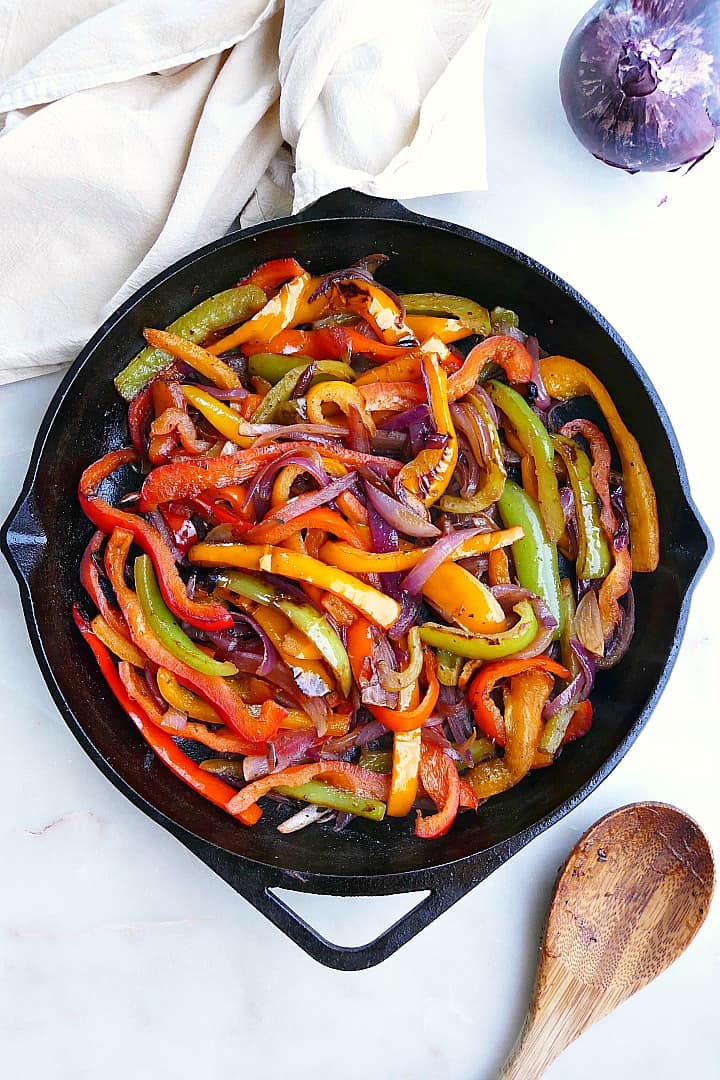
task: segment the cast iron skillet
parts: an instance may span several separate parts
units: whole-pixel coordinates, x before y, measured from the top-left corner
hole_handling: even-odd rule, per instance
[[[567,284],[529,258],[496,241],[451,224],[420,217],[399,205],[344,191],[323,199],[302,215],[230,235],[185,258],[144,287],[100,328],[64,378],[41,426],[22,493],[2,531],[2,548],[17,578],[31,641],[45,680],[67,724],[87,753],[121,792],[175,836],[315,959],[338,969],[360,969],[377,964],[403,945],[522,847],[574,807],[617,765],[650,715],[673,666],[687,618],[690,592],[709,556],[712,541],[691,500],[682,458],[668,417],[651,384],[630,350],[599,314]],[[380,276],[391,286],[407,292],[437,290],[469,296],[518,311],[523,328],[536,334],[547,350],[577,357],[601,375],[627,423],[639,438],[657,488],[663,551],[658,572],[635,579],[638,630],[627,658],[618,668],[599,676],[595,696],[596,720],[589,736],[567,748],[554,768],[533,774],[517,788],[488,802],[478,814],[463,814],[447,837],[430,843],[414,839],[411,821],[355,824],[339,834],[318,826],[287,837],[275,831],[278,814],[271,806],[258,827],[248,830],[189,790],[152,756],[111,696],[71,621],[70,604],[79,597],[78,564],[92,528],[79,511],[74,491],[82,468],[108,450],[127,443],[124,409],[111,380],[140,347],[143,326],[162,326],[203,298],[229,286],[264,260],[291,254],[315,272],[336,268],[377,250],[393,257]],[[271,891],[275,887],[338,895],[381,895],[429,889],[429,896],[367,946],[344,949],[322,938]],[[111,485],[111,495],[121,495],[131,481],[127,476]]]

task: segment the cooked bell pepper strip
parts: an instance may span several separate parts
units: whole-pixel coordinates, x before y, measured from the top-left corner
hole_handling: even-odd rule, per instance
[[[250,419],[254,424],[269,423],[273,421],[277,409],[291,399],[293,393],[306,369],[307,365],[298,365],[293,368],[276,383],[265,395]]]
[[[105,532],[98,528],[94,533],[85,550],[81,560],[79,577],[83,587],[106,622],[118,636],[128,638],[128,630],[121,613],[107,598],[100,582],[100,573],[95,560],[105,539]]]
[[[154,414],[153,397],[151,386],[147,386],[135,396],[128,407],[128,427],[132,443],[140,456],[146,453],[149,434],[150,422]]]
[[[573,438],[580,433],[588,443],[592,461],[591,482],[601,504],[600,521],[606,536],[611,542],[617,529],[617,520],[612,507],[609,491],[609,474],[611,466],[611,452],[605,436],[595,424],[585,418],[577,418],[563,425],[559,432],[562,436]]]
[[[229,566],[253,570],[260,570],[308,583],[337,595],[346,600],[382,628],[389,629],[400,615],[400,606],[395,600],[343,571],[327,566],[310,556],[264,545],[219,544],[201,543],[190,549],[188,556],[191,562],[197,565],[216,566]]]
[[[257,621],[269,636],[272,642],[291,666],[297,661],[316,661],[321,659],[321,654],[307,636],[295,628],[286,614],[273,605],[250,605],[249,609]],[[323,672],[323,681],[327,680]],[[234,595],[237,603],[237,594]],[[244,607],[241,600],[240,606]]]
[[[462,663],[461,657],[443,648],[437,650],[438,672],[438,679],[441,685],[453,687],[457,685]]]
[[[327,281],[321,279],[320,285],[310,299],[319,298],[323,293],[330,292],[337,302],[341,304],[349,311],[356,313],[366,320],[381,340],[390,345],[415,344],[415,339],[404,321],[404,307],[400,301],[374,282],[364,277],[354,275],[351,266],[343,278],[336,271],[328,291]]]
[[[93,632],[99,640],[119,658],[143,669],[147,658],[122,634],[117,633],[107,622],[102,615],[98,615],[92,621],[90,625]]]
[[[281,730],[315,730],[315,724],[310,716],[301,709],[289,709],[281,724]],[[332,713],[326,719],[326,736],[339,736],[347,734],[352,714]]]
[[[421,362],[419,353],[414,350],[403,349],[403,355],[377,367],[372,368],[358,376],[355,381],[355,385],[365,393],[365,388],[374,384],[395,383],[417,383],[420,388],[421,372]]]
[[[305,396],[308,419],[313,423],[323,424],[327,422],[323,410],[323,406],[328,403],[336,406],[346,416],[350,415],[350,409],[355,409],[365,427],[372,436],[375,432],[375,424],[366,409],[364,398],[355,387],[347,383],[335,381],[318,384],[308,390]]]
[[[241,380],[235,371],[224,362],[200,346],[176,334],[146,327],[143,335],[150,346],[164,351],[173,357],[190,365],[204,377],[222,389],[235,389],[242,386]]]
[[[263,466],[292,451],[308,452],[308,443],[287,442],[282,444],[266,445],[225,455],[173,462],[156,468],[148,475],[143,484],[138,510],[145,513],[166,502],[185,502],[210,489],[221,488],[244,483]],[[318,449],[324,462],[339,462],[350,469],[371,464],[394,476],[402,465],[393,459],[349,450],[341,446],[323,446]]]
[[[650,572],[657,568],[660,551],[660,540],[656,498],[653,484],[638,443],[623,422],[607,389],[592,371],[576,361],[562,356],[551,356],[540,361],[540,372],[550,396],[562,401],[578,396],[588,395],[592,396],[606,420],[621,463],[624,480],[626,501],[630,530],[630,541],[633,569],[640,572]]]
[[[519,584],[543,599],[552,614],[558,621],[557,636],[562,628],[560,605],[560,589],[557,547],[547,539],[537,503],[525,491],[509,479],[497,504],[505,527],[520,526],[524,533],[523,538],[513,543],[512,552]]]
[[[582,737],[589,732],[592,726],[593,714],[593,708],[590,700],[586,700],[574,706],[573,716],[567,729],[563,741],[564,744],[574,741]]]
[[[287,797],[300,800],[317,806],[328,807],[335,810],[376,821],[383,821],[387,809],[385,803],[379,800],[360,796],[329,785],[321,781],[314,780],[296,787],[291,787],[282,785],[276,788],[277,793]]]
[[[238,282],[239,286],[254,285],[260,288],[266,293],[278,288],[287,281],[304,273],[304,269],[294,257],[271,260],[263,263]]]
[[[395,732],[393,742],[391,782],[387,806],[387,812],[389,817],[402,817],[408,814],[416,798],[418,787],[418,774],[422,745],[420,728],[416,728],[408,732]]]
[[[489,552],[488,559],[488,582],[491,587],[503,584],[510,584],[509,561],[506,552],[501,548],[496,548]]]
[[[121,449],[111,452],[88,467],[82,474],[78,488],[78,498],[83,512],[102,532],[109,533],[116,527],[129,531],[136,542],[152,560],[164,599],[173,614],[198,628],[213,631],[232,627],[232,617],[222,605],[216,602],[194,600],[189,597],[169,549],[156,529],[136,514],[131,514],[114,507],[96,493],[99,484],[124,464],[137,460],[136,451],[128,449]],[[108,622],[107,613],[99,608]]]
[[[369,711],[386,727],[395,732],[407,732],[420,727],[432,714],[439,696],[439,684],[436,673],[437,664],[434,655],[430,650],[424,650],[424,669],[427,686],[423,699],[415,707],[402,710],[375,705],[371,706]],[[351,651],[350,638],[350,633],[348,633],[348,644]]]
[[[533,607],[528,601],[522,601],[513,608],[519,619],[510,629],[491,635],[476,635],[465,632],[461,629],[448,627],[433,623],[425,623],[420,629],[420,637],[427,645],[470,659],[494,660],[509,656],[529,646],[538,634],[539,626]]]
[[[603,634],[607,642],[613,631],[623,617],[623,613],[617,601],[628,592],[633,571],[635,567],[629,551],[625,548],[614,552],[614,565],[598,591],[598,603]]]
[[[152,632],[164,646],[178,658],[196,670],[210,676],[228,676],[237,674],[237,669],[233,663],[218,661],[209,656],[196,645],[182,629],[164,602],[154,574],[151,561],[146,554],[136,558],[134,566],[134,575],[137,597],[146,619]]]
[[[174,674],[161,666],[156,673],[156,680],[160,694],[169,705],[178,710],[185,713],[191,718],[207,724],[215,724],[219,725],[223,722],[217,711],[200,697],[180,684]],[[252,752],[257,752],[254,748]]]
[[[249,373],[253,376],[259,376],[274,385],[291,370],[300,365],[309,366],[313,358],[303,354],[284,355],[262,352],[250,356],[248,364]],[[355,378],[355,373],[348,363],[333,359],[321,359],[316,361],[316,372],[310,385],[331,379],[353,382]],[[292,331],[292,333],[305,333],[301,331]]]
[[[408,350],[406,346],[389,345],[384,342],[367,336],[356,330],[346,327],[337,326],[325,329],[305,330],[284,330],[264,345],[249,342],[243,349],[250,358],[262,350],[269,354],[300,354],[318,360],[344,360],[354,354],[370,355],[378,359],[387,359],[401,355]]]
[[[592,724],[593,709],[589,699],[575,705],[559,710],[547,720],[538,747],[538,752],[547,755],[552,759],[561,746],[581,737],[589,731]]]
[[[427,555],[429,548],[413,547],[395,552],[377,553],[365,550],[359,550],[359,545],[354,545],[341,541],[327,541],[320,550],[319,556],[323,561],[352,573],[372,573],[407,572],[420,562]],[[486,553],[511,544],[523,538],[523,530],[517,526],[512,528],[476,534],[449,553],[448,560],[455,561]]]
[[[427,388],[429,409],[438,435],[445,438],[440,448],[427,448],[421,451],[414,460],[403,467],[399,474],[396,482],[429,507],[443,495],[450,481],[457,462],[458,450],[457,439],[449,407],[447,375],[433,354],[423,354],[421,362],[424,380]]]
[[[311,321],[299,318],[307,306],[307,301],[315,286],[315,280],[308,273],[304,272],[286,282],[275,296],[235,331],[209,346],[209,351],[218,356],[249,341],[260,341],[267,342],[282,330],[289,326],[295,321]],[[318,314],[325,304],[316,307]]]
[[[565,529],[564,519],[554,467],[554,447],[549,434],[543,423],[526,402],[515,390],[492,379],[488,384],[487,390],[493,402],[509,420],[525,452],[533,458],[538,490],[538,499],[547,537],[552,543],[557,541]]]
[[[230,289],[212,296],[178,318],[167,327],[168,331],[197,344],[203,342],[213,333],[243,321],[258,312],[266,302],[265,292],[253,284]],[[123,398],[129,402],[152,379],[172,363],[172,358],[161,350],[146,347],[115,378],[115,386]]]
[[[182,387],[183,394],[188,403],[196,409],[227,439],[244,448],[251,447],[256,436],[252,431],[249,423],[237,412],[220,401],[211,394],[197,386],[187,384]]]
[[[537,669],[564,679],[571,677],[568,669],[544,655],[533,658],[519,659],[506,659],[484,665],[476,675],[468,688],[467,695],[477,726],[483,734],[497,742],[501,746],[505,745],[506,735],[503,717],[490,695],[500,680],[513,677],[521,673]]]
[[[126,585],[124,573],[132,535],[123,529],[115,529],[109,539],[105,554],[106,569],[129,629],[133,643],[157,666],[167,668],[186,686],[197,693],[217,710],[224,723],[250,742],[263,742],[272,736],[279,727],[281,717],[274,713],[261,710],[257,716],[250,712],[227,678],[205,675],[176,657],[152,633],[136,594]]]
[[[170,736],[153,725],[146,715],[128,694],[107,649],[95,636],[75,605],[73,615],[77,627],[91,649],[108,686],[143,738],[161,760],[177,777],[204,797],[248,825],[256,824],[262,813],[254,806],[238,811],[231,809],[230,804],[235,795],[235,790],[215,777],[204,772],[181,750]]]
[[[456,767],[440,747],[431,744],[423,743],[419,769],[421,782],[436,803],[437,813],[423,818],[418,812],[414,831],[417,837],[424,839],[436,839],[446,834],[455,820],[460,805],[460,779]]]
[[[253,527],[247,534],[247,541],[253,543],[267,543],[275,545],[281,544],[286,538],[302,530],[312,528],[321,529],[338,537],[353,548],[368,550],[370,546],[370,540],[362,526],[354,525],[347,521],[342,515],[328,507],[319,507],[284,523],[271,518]]]
[[[325,778],[328,782],[361,797],[386,800],[388,790],[388,778],[342,761],[326,760],[310,764],[291,766],[260,778],[248,784],[240,791],[235,794],[231,804],[231,811],[243,811],[256,804],[258,799],[279,787],[296,788],[320,778]]]
[[[509,381],[515,383],[528,383],[532,375],[532,360],[526,348],[512,337],[493,336],[475,346],[468,355],[461,369],[448,379],[448,393],[450,401],[455,401],[472,391],[483,369],[488,364],[493,363],[503,368]]]
[[[507,335],[510,330],[515,330],[519,329],[519,318],[517,314],[511,310],[497,305],[490,313],[491,327],[493,333],[499,335]]]
[[[402,412],[417,404],[426,403],[426,396],[424,388],[419,382],[372,382],[358,388],[362,395],[367,409],[371,412]]]
[[[590,580],[606,577],[611,567],[611,557],[609,547],[601,525],[595,489],[591,477],[591,463],[586,453],[572,440],[555,434],[551,438],[556,451],[563,460],[573,493],[578,531],[578,554],[576,564],[577,577]]]
[[[487,309],[466,297],[437,293],[418,293],[414,294],[404,294],[400,297],[405,306],[407,315],[434,316],[451,316],[467,328],[468,333],[476,334],[486,337],[491,333],[491,320]]]
[[[407,325],[417,339],[422,344],[432,338],[436,338],[445,344],[451,343],[468,337],[475,332],[460,320],[452,318],[423,315],[407,315],[405,320]]]
[[[454,622],[471,634],[496,634],[507,626],[503,610],[488,588],[466,569],[450,561],[442,564],[429,577],[422,587],[422,593],[444,617],[449,622]]]
[[[445,495],[439,502],[440,508],[447,512],[473,515],[481,513],[498,500],[504,487],[506,476],[503,451],[498,432],[486,404],[480,396],[472,393],[467,395],[465,400],[476,410],[484,424],[489,437],[490,453],[488,460],[484,461],[485,477],[475,495],[465,498]]]

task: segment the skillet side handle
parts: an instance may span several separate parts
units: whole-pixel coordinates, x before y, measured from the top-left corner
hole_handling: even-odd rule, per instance
[[[367,195],[349,188],[345,188],[325,195],[296,215],[295,219],[299,221],[310,221],[331,218],[377,218],[391,220],[414,220],[418,217],[396,200]]]
[[[47,539],[34,513],[31,491],[21,495],[3,525],[0,534],[0,545],[4,555],[19,582],[29,585],[31,576],[47,543]]]

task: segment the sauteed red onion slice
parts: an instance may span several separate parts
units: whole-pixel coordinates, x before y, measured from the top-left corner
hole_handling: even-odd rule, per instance
[[[479,527],[469,529],[458,529],[438,539],[418,563],[408,573],[402,581],[402,589],[411,594],[418,595],[421,591],[423,586],[435,570],[459,547],[466,541],[471,539],[482,531]]]

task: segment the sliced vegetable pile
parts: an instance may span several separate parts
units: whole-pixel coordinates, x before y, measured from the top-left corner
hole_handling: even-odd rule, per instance
[[[434,293],[397,296],[374,279],[384,257],[375,254],[346,269],[314,277],[290,257],[262,265],[236,287],[205,301],[164,330],[146,329],[147,346],[115,379],[127,407],[131,447],[112,451],[86,469],[78,485],[81,506],[95,528],[79,576],[98,613],[88,620],[76,604],[74,617],[115,697],[157,756],[185,783],[249,827],[261,817],[260,801],[267,795],[293,808],[282,832],[331,818],[339,829],[356,815],[377,821],[416,812],[415,834],[425,839],[445,835],[459,812],[514,786],[532,770],[552,764],[564,744],[587,733],[592,721],[591,695],[596,669],[620,662],[634,631],[632,572],[656,569],[660,547],[654,490],[640,451],[599,378],[575,360],[541,354],[508,309],[486,310],[470,299]],[[559,403],[590,395],[605,420],[604,430],[582,417],[562,423]],[[121,468],[133,469],[136,489],[113,506],[100,494],[103,481]]]

